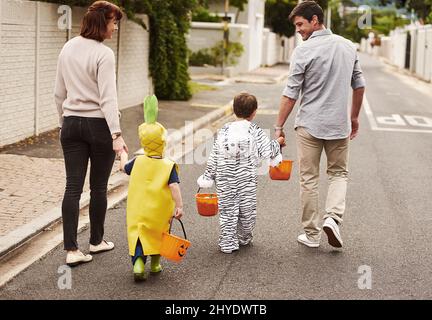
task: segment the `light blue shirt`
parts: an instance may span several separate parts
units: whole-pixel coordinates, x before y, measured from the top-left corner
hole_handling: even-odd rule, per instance
[[[301,99],[295,122],[295,128],[300,126],[305,128],[315,138],[330,140],[347,138],[351,132],[350,107],[348,103],[350,88],[355,89],[365,86],[365,82],[359,62],[355,46],[352,42],[340,36],[334,34],[328,29],[313,32],[311,36],[294,50],[292,55],[288,80],[283,95],[296,100]]]

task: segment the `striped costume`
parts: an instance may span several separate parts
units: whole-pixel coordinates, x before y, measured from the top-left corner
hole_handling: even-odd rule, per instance
[[[256,201],[257,181],[257,169],[262,159],[275,158],[281,161],[280,146],[276,140],[270,140],[261,128],[247,120],[241,120],[225,124],[219,131],[210,156],[208,160],[206,169],[202,179],[215,181],[218,197],[220,220],[220,229],[219,246],[222,252],[230,253],[238,249],[240,245],[247,245],[252,239],[252,233],[255,225],[257,200]]]

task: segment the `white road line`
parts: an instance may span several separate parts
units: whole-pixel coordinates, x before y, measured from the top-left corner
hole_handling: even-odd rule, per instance
[[[365,94],[363,101],[364,109],[364,110],[367,116],[372,130],[377,131],[382,131],[399,132],[420,133],[432,133],[432,130],[412,129],[389,128],[383,128],[378,127],[374,116],[368,101]]]
[[[387,128],[377,128],[373,130],[381,131],[385,131],[400,132],[418,133],[432,133],[432,130],[428,130],[414,129],[405,129]]]
[[[367,116],[372,130],[378,130],[377,124],[374,117],[371,109],[367,98],[365,94],[364,96],[363,103],[365,112]]]

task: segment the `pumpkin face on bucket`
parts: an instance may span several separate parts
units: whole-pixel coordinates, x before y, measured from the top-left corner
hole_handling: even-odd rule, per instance
[[[178,251],[178,255],[181,257],[183,257],[185,255],[188,248],[189,247],[184,244],[181,244]]]
[[[163,232],[162,236],[162,240],[160,250],[160,255],[170,260],[177,262],[181,261],[186,254],[187,250],[190,246],[191,242],[187,240],[186,233],[182,221],[179,219],[171,219],[169,230],[168,232]],[[179,237],[175,235],[171,234],[171,225],[174,220],[177,220],[181,224],[184,236],[184,238]]]

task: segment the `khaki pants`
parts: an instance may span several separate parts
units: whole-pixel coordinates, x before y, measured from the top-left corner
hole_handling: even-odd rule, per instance
[[[343,214],[345,210],[345,201],[348,177],[348,170],[347,166],[348,162],[349,137],[345,139],[331,140],[325,140],[316,138],[311,135],[302,127],[296,128],[297,146],[297,150],[299,163],[300,183],[301,188],[300,192],[302,208],[302,225],[307,236],[312,240],[320,240],[320,222],[328,217],[330,217],[341,223]],[[319,166],[323,147],[326,154],[327,160],[328,190],[326,202],[325,214],[322,218],[318,205],[318,196]]]

